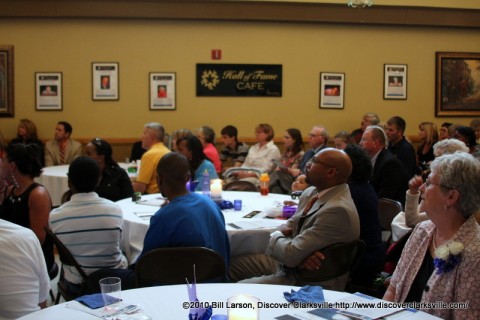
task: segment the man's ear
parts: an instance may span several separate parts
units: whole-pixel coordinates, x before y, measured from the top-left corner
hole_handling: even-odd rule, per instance
[[[156,177],[157,187],[158,185],[159,189],[162,181],[162,176],[158,173],[157,172]]]

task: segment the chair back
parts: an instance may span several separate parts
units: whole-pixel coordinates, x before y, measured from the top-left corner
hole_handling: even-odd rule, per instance
[[[226,268],[223,257],[216,252],[208,248],[202,247],[171,247],[169,248],[163,248],[155,249],[143,255],[136,264],[135,269],[135,274],[137,287],[165,284],[186,284],[186,277],[191,284],[194,279],[194,264],[197,283],[204,282],[208,280],[215,280],[222,281],[226,280]]]
[[[60,260],[62,263],[62,265],[66,265],[74,267],[85,281],[87,277],[87,276],[83,270],[77,262],[71,253],[68,249],[58,238],[49,227],[45,227],[45,230],[48,236],[51,237],[57,249],[59,256]]]
[[[44,227],[48,237],[50,237],[57,249],[62,266],[59,279],[57,283],[58,292],[57,296],[55,300],[55,304],[58,304],[61,296],[67,301],[71,301],[81,295],[80,292],[72,292],[69,288],[69,286],[65,283],[63,266],[65,265],[74,267],[82,278],[82,284],[87,280],[87,276],[83,270],[77,262],[69,250],[53,232],[49,227]]]
[[[362,240],[355,240],[348,243],[335,243],[320,250],[325,257],[319,269],[314,271],[302,269],[297,269],[298,273],[304,280],[312,282],[321,282],[337,278],[353,270],[357,265],[365,250],[366,246]]]
[[[224,191],[244,191],[253,192],[257,192],[260,190],[254,184],[248,181],[239,180],[237,181],[233,181],[224,186]]]
[[[399,202],[391,199],[385,198],[379,198],[378,201],[378,212],[381,226],[382,230],[391,232],[391,224],[395,216],[403,210],[402,204]]]

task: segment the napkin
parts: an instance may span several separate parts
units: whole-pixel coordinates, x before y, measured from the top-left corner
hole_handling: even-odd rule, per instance
[[[96,294],[86,295],[76,298],[75,300],[87,306],[92,309],[96,309],[104,306],[105,304],[103,294],[99,293]],[[106,295],[107,305],[120,301],[122,300],[108,295]]]
[[[297,291],[291,290],[291,293],[287,292],[284,292],[284,296],[287,301],[292,302],[310,302],[321,303],[325,301],[322,287],[318,286],[305,286]]]
[[[222,201],[217,203],[217,204],[220,208],[222,210],[228,209],[232,209],[234,207],[232,202],[227,200],[222,200]]]
[[[189,316],[189,320],[208,320],[211,318],[212,312],[212,308],[211,306],[207,308],[190,308]],[[193,273],[194,277],[193,282],[191,285],[188,281],[188,279],[186,279],[187,285],[187,289],[190,303],[191,302],[199,302],[199,299],[197,298],[196,285],[196,278],[195,265],[193,265],[194,272]]]

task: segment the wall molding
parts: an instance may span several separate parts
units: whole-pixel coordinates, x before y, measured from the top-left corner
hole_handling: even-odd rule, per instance
[[[0,0],[0,18],[37,18],[60,19],[70,18],[115,19],[141,19],[215,21],[244,22],[321,23],[338,24],[428,27],[469,28],[480,28],[480,9],[464,9],[404,6],[387,6],[375,5],[369,8],[361,9],[350,8],[342,4],[277,2],[273,1],[244,1],[208,0],[204,1],[180,0],[86,0]]]

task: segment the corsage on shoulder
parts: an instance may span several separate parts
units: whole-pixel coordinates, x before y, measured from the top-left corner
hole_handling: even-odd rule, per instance
[[[434,265],[437,274],[447,273],[453,270],[461,261],[461,253],[463,252],[464,248],[463,244],[459,242],[454,241],[452,242],[448,242],[438,248],[435,248],[435,252]]]

